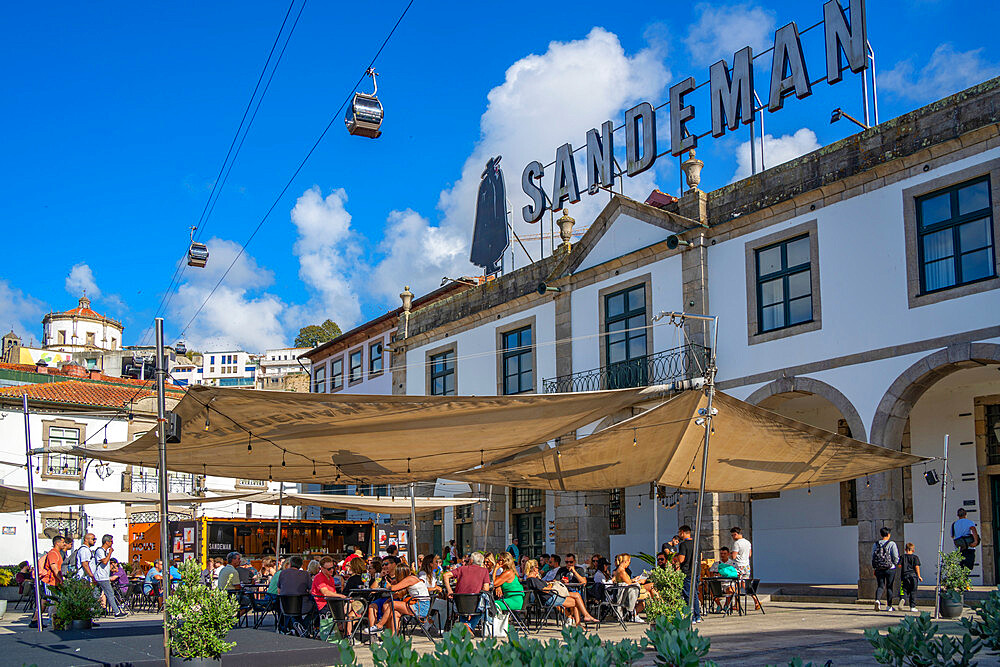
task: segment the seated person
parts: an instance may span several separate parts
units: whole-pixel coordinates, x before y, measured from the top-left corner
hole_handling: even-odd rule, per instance
[[[396,582],[389,587],[394,595],[406,595],[409,599],[399,600],[393,599],[391,605],[385,605],[383,615],[376,624],[371,625],[373,614],[370,606],[369,610],[369,633],[374,634],[382,631],[392,618],[392,627],[398,627],[400,616],[411,616],[426,617],[430,607],[429,593],[425,582],[414,574],[408,565],[404,563],[397,566],[395,572]]]
[[[280,596],[291,595],[305,595],[310,592],[311,582],[309,575],[302,569],[303,561],[302,556],[292,556],[289,560],[290,564],[288,568],[280,572],[278,576],[277,593]],[[222,588],[223,576],[220,576],[220,588]]]
[[[237,552],[228,552],[226,559],[226,564],[219,572],[216,584],[219,590],[240,590],[241,584],[239,574],[237,567],[241,559],[241,555]]]
[[[669,564],[670,559],[666,551],[662,551],[657,554],[656,559],[656,564],[657,568],[665,570],[673,568]]]
[[[388,554],[381,560],[382,570],[380,579],[371,588],[390,588],[396,581],[396,570],[401,565],[398,557]],[[369,633],[378,632],[372,628],[376,625],[376,618],[380,619],[386,616],[387,609],[392,607],[393,599],[390,592],[390,596],[376,599],[368,606],[369,627],[364,630]],[[394,620],[395,616],[388,616]]]
[[[486,602],[482,598],[482,594],[489,589],[491,579],[489,570],[484,566],[485,560],[484,555],[480,552],[474,552],[470,557],[470,563],[453,569],[443,574],[443,581],[446,592],[449,597],[455,594],[464,595],[477,595],[481,597],[476,613],[462,620],[468,625],[470,629],[474,630],[482,618],[486,608]]]
[[[566,556],[563,566],[559,568],[556,579],[560,581],[566,580],[567,583],[572,583],[585,584],[587,581],[583,569],[576,564],[576,559],[575,554],[569,553]]]
[[[721,547],[719,552],[720,558],[710,567],[709,572],[710,576],[719,577],[729,579],[737,579],[739,574],[734,561],[730,559],[731,553],[728,547]],[[735,582],[725,580],[722,584],[722,590],[730,600],[732,596],[736,591],[736,587]],[[712,598],[717,607],[722,607],[718,598]]]
[[[527,575],[523,586],[528,590],[534,591],[543,606],[552,607],[559,607],[562,611],[570,616],[578,626],[580,622],[591,623],[596,623],[597,619],[590,615],[579,593],[565,591],[567,595],[560,595],[555,588],[562,582],[547,582],[539,577],[540,573],[537,561],[531,559],[526,562],[525,567]]]
[[[515,560],[510,552],[504,552],[500,556],[500,574],[496,576],[493,582],[497,608],[502,611],[517,611],[523,609],[524,595],[524,589],[517,576]]]
[[[162,570],[162,560],[156,560],[146,574],[143,585],[143,593],[146,595],[152,595],[156,597],[158,602],[158,609],[162,609],[163,602],[162,599],[162,589],[161,589],[163,577]]]
[[[625,607],[630,611],[644,611],[644,601],[649,598],[653,589],[653,584],[646,581],[644,577],[633,578],[630,573],[631,555],[622,552],[615,557],[616,568],[613,573],[614,583],[624,584],[631,587],[626,591],[623,602]]]
[[[549,558],[549,568],[544,577],[543,577],[545,581],[553,581],[557,579],[561,565],[561,557],[556,554],[552,554]]]

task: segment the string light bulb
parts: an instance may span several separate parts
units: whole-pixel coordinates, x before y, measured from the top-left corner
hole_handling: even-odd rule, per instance
[[[269,481],[273,481],[272,472],[272,467],[270,464],[268,467],[268,479]]]
[[[283,468],[284,467],[286,466],[285,455],[286,450],[283,449],[282,452],[282,460],[281,464]]]
[[[636,429],[634,426],[633,431],[633,447],[637,447],[637,436]]]
[[[210,413],[207,409],[206,411],[206,415],[204,427],[204,431],[209,431],[210,427]]]
[[[870,480],[868,475],[866,475],[866,488],[870,488]]]
[[[247,450],[248,452],[252,452],[252,446],[251,441],[252,437],[252,433],[248,432],[248,443]]]

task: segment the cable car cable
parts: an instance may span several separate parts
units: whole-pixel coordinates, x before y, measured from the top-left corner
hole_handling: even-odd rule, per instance
[[[250,98],[249,98],[237,129],[234,135],[227,153],[214,182],[212,189],[200,215],[197,226],[200,231],[202,228],[202,223],[205,218],[211,202],[217,188],[219,188],[220,178],[227,165],[230,161],[230,155],[235,160],[236,156],[232,154],[254,100],[266,73],[270,65],[273,55],[283,33],[289,17],[294,6],[295,0],[291,0],[278,32],[276,34],[268,55],[262,68],[255,86]],[[167,289],[163,294],[159,304],[152,320],[154,320],[166,307],[166,303],[169,303],[169,295],[172,295],[175,283],[179,283],[180,278],[184,271],[184,263],[179,263],[175,270]],[[152,321],[140,340],[140,345],[145,341],[152,332],[153,323]],[[273,70],[277,68],[277,62],[270,75],[273,77]],[[249,131],[249,123],[246,130]],[[303,9],[305,4],[305,0],[303,3]],[[287,47],[287,38],[285,44]]]
[[[350,92],[298,165],[278,194],[274,201],[264,214],[248,238],[243,244],[231,263],[193,315],[181,331],[180,336],[184,336],[187,330],[200,314],[206,304],[212,297],[243,254],[248,246],[276,207],[335,122],[339,120],[341,114],[348,103],[353,99],[354,93],[367,75],[367,70],[372,68],[413,4],[414,0],[410,0],[366,68],[352,88]]]

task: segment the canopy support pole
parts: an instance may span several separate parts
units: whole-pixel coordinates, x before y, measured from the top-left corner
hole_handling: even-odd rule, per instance
[[[658,514],[659,492],[659,486],[653,483],[652,488],[653,494],[652,492],[653,500],[652,504],[653,516],[653,533],[654,547],[651,553],[654,555],[654,566],[655,564],[656,556],[659,552],[659,547],[658,543],[659,539],[658,528]]]
[[[409,486],[410,494],[410,516],[411,522],[410,545],[410,559],[411,567],[415,572],[418,565],[416,555],[416,529],[415,496],[415,485],[412,481]]]
[[[169,534],[168,513],[168,486],[166,452],[165,380],[163,330],[163,318],[155,318],[156,359],[157,421],[158,450],[159,456],[158,468],[160,499],[159,515],[160,521],[160,556],[164,575],[161,588],[163,599],[163,645],[165,665],[170,667],[170,658],[167,602],[170,588]]]
[[[485,554],[487,549],[490,515],[492,504],[492,490],[493,486],[491,483],[488,488],[486,512],[484,529],[483,546],[482,552]]]
[[[29,508],[30,530],[30,541],[32,546],[33,562],[32,568],[34,584],[35,607],[37,618],[37,628],[39,632],[43,631],[42,611],[40,603],[39,561],[36,520],[33,493],[33,471],[31,459],[29,406],[26,392],[22,397],[25,432]]]
[[[276,545],[275,553],[276,553],[280,564],[281,556],[281,539],[282,517],[283,499],[284,481],[279,481],[279,501],[278,505]]]
[[[939,538],[939,553],[937,557],[937,572],[935,588],[935,601],[934,618],[938,620],[940,613],[941,565],[941,555],[943,552],[946,515],[946,507],[948,463],[949,434],[944,435],[944,467],[941,479],[942,494],[941,499],[940,527]]]
[[[705,386],[707,397],[707,404],[702,415],[705,431],[702,458],[701,478],[698,494],[694,531],[689,594],[688,598],[692,613],[690,623],[694,621],[694,606],[697,600],[697,581],[700,575],[700,543],[705,490],[707,474],[707,465],[714,408],[713,403],[715,391],[716,361],[718,334],[718,316],[712,316],[681,314],[681,327],[685,318],[696,319],[713,322],[713,340],[705,372]]]

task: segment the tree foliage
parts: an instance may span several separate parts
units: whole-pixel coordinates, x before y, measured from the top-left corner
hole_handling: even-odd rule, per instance
[[[329,341],[341,335],[342,331],[336,323],[329,319],[318,325],[308,325],[301,328],[294,342],[294,347],[299,348],[307,347],[312,348]]]

